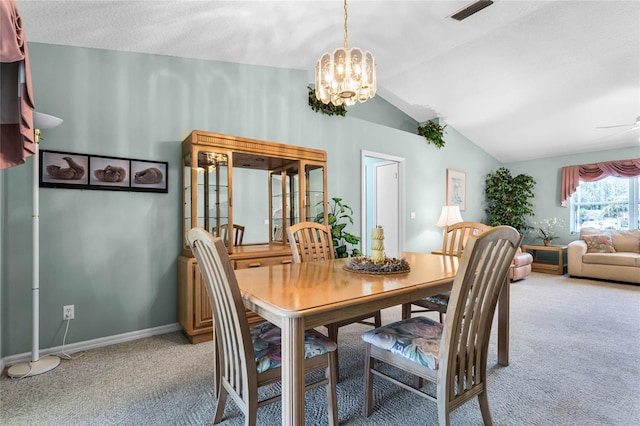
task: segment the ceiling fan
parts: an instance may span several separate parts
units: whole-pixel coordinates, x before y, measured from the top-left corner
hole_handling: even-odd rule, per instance
[[[639,115],[636,119],[635,123],[623,124],[619,125],[605,126],[599,126],[595,128],[613,128],[622,127],[633,126],[624,132],[633,130],[640,129],[640,117]]]

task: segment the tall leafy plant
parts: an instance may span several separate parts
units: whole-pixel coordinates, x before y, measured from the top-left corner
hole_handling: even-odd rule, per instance
[[[494,173],[489,173],[486,177],[485,184],[486,211],[488,218],[488,223],[490,226],[509,225],[513,227],[521,233],[523,233],[532,228],[527,223],[527,216],[534,216],[532,200],[534,196],[533,190],[536,182],[531,176],[524,174],[513,176],[508,168],[501,167]]]
[[[329,210],[327,215],[334,248],[334,253],[336,258],[343,258],[357,256],[363,256],[363,253],[358,249],[357,245],[360,241],[360,237],[352,234],[345,231],[345,228],[349,223],[353,225],[353,210],[350,206],[343,204],[341,198],[334,197],[328,204]],[[324,223],[324,212],[316,214],[315,221],[318,223]]]

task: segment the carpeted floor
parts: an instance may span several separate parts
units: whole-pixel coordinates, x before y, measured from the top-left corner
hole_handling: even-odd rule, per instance
[[[640,425],[640,286],[584,280],[535,273],[525,280],[511,284],[511,366],[503,367],[496,365],[495,330],[489,354],[489,402],[496,425]],[[45,374],[23,379],[0,378],[0,422],[4,425],[190,425],[211,424],[214,407],[212,388],[211,343],[192,345],[178,332],[88,351],[82,357],[61,363],[58,368]],[[339,421],[343,425],[434,425],[438,423],[435,404],[378,379],[375,388],[376,411],[368,419],[362,416],[362,371],[364,351],[359,335],[369,328],[360,324],[341,328],[339,343],[341,381],[338,386]],[[325,388],[307,391],[307,424],[327,424]],[[452,425],[481,425],[482,421],[477,402],[470,402],[453,412]],[[259,425],[276,425],[280,423],[280,402],[259,409]],[[228,400],[223,425],[242,425],[245,421],[233,402]],[[399,307],[383,311],[384,323],[399,318]],[[272,386],[266,393],[278,391],[278,386]]]

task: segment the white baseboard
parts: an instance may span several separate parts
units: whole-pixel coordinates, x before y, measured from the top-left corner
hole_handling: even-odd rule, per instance
[[[70,354],[97,348],[139,339],[178,331],[182,329],[180,323],[175,323],[162,326],[146,329],[100,338],[64,345],[64,351]],[[0,359],[0,371],[3,371],[5,365],[9,366],[17,363],[31,361],[31,352],[27,352],[9,356]],[[41,349],[39,352],[40,356],[53,355],[61,355],[62,351],[62,346],[52,347],[53,348]]]

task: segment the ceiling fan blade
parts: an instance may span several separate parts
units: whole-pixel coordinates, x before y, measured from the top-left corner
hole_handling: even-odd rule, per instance
[[[595,128],[615,128],[619,127],[636,126],[633,128],[628,130],[634,130],[639,127],[640,127],[640,116],[639,116],[635,119],[637,120],[633,123],[617,125],[607,126],[598,126]]]
[[[618,125],[608,126],[598,126],[595,128],[614,128],[621,127],[632,126],[636,124],[637,123],[631,123],[627,124]]]

